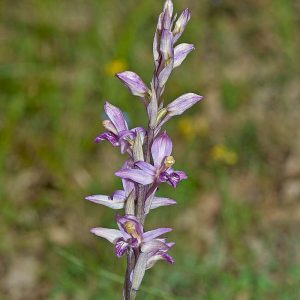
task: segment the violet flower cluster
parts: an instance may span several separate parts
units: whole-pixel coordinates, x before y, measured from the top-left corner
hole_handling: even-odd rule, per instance
[[[152,267],[158,260],[164,260],[172,264],[174,260],[168,253],[173,246],[174,242],[168,242],[162,236],[171,231],[171,228],[160,228],[144,232],[144,222],[150,210],[160,207],[177,204],[173,199],[156,196],[156,192],[161,184],[167,183],[175,189],[180,181],[187,178],[185,172],[172,169],[175,163],[172,153],[173,144],[166,131],[161,132],[162,126],[173,117],[181,114],[204,98],[194,93],[185,94],[166,105],[162,97],[166,83],[173,70],[180,65],[194,48],[192,44],[183,43],[176,45],[190,19],[190,12],[187,8],[177,19],[177,15],[173,16],[173,4],[171,0],[167,0],[159,17],[153,44],[153,52],[155,68],[152,80],[149,86],[134,72],[126,71],[116,75],[132,94],[140,98],[146,109],[148,121],[148,128],[136,127],[130,130],[122,111],[117,107],[106,101],[104,107],[108,119],[103,121],[105,132],[96,137],[95,142],[108,141],[115,147],[119,147],[122,154],[127,154],[127,159],[121,169],[114,174],[122,179],[123,190],[117,190],[111,196],[101,195],[93,195],[86,198],[87,200],[118,210],[124,209],[124,214],[117,214],[116,219],[118,229],[94,228],[90,231],[114,244],[116,257],[127,256],[127,268],[124,285],[123,299],[135,299],[146,270]]]

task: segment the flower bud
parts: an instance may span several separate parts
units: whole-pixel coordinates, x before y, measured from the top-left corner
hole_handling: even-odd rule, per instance
[[[163,14],[164,12],[163,21],[163,29],[169,30],[171,29],[171,25],[173,12],[173,4],[171,0],[167,0],[165,3],[164,8]]]
[[[175,25],[173,32],[174,38],[173,42],[175,43],[180,37],[185,29],[185,28],[187,24],[190,19],[190,13],[189,9],[185,9],[180,16],[176,22]]]
[[[186,110],[191,107],[198,102],[203,99],[203,97],[199,95],[192,93],[188,93],[181,96],[172,102],[167,106],[168,114],[170,116],[180,115]]]
[[[161,39],[160,50],[161,53],[165,63],[165,67],[168,64],[170,59],[174,56],[173,41],[173,37],[172,33],[168,30],[163,30]]]
[[[126,85],[133,95],[138,96],[143,98],[144,97],[149,93],[149,89],[143,81],[136,73],[130,71],[126,71],[115,75],[122,81],[124,85]]]
[[[174,50],[174,68],[180,66],[190,52],[194,50],[194,45],[190,44],[183,43],[178,45],[177,45]]]

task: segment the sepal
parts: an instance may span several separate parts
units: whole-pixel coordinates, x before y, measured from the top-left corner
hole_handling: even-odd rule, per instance
[[[126,71],[121,73],[116,74],[117,78],[118,78],[122,81],[125,86],[127,86],[133,95],[138,96],[144,98],[148,93],[149,95],[149,89],[143,81],[136,73],[130,71]]]

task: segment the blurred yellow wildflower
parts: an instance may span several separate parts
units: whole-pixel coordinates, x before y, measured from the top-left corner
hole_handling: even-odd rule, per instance
[[[234,165],[237,163],[238,159],[237,153],[230,149],[224,145],[220,144],[218,144],[213,147],[211,151],[211,155],[213,160],[218,161],[224,162],[226,164],[230,165]]]
[[[209,124],[207,120],[207,118],[201,117],[196,117],[194,121],[194,125],[196,129],[197,134],[202,137],[206,136],[208,134],[209,128]]]
[[[196,134],[195,127],[194,128],[193,123],[191,119],[192,118],[185,117],[187,118],[182,118],[178,123],[178,129],[180,134],[185,138],[189,139],[193,139],[194,138]]]
[[[127,64],[124,60],[120,59],[115,59],[108,63],[105,68],[105,71],[107,75],[113,76],[117,73],[124,71],[127,69]]]
[[[194,139],[197,135],[202,137],[206,135],[208,131],[209,127],[208,123],[206,119],[201,117],[193,118],[186,117],[179,120],[178,125],[178,129],[180,134],[185,138],[189,140],[190,140]]]

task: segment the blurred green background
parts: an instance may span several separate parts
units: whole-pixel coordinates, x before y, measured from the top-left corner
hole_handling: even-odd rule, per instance
[[[192,19],[181,41],[195,43],[196,49],[172,76],[165,93],[166,103],[187,92],[195,92],[205,96],[205,100],[182,117],[174,118],[167,127],[175,145],[176,167],[189,173],[189,180],[182,182],[176,190],[166,186],[159,191],[160,195],[174,197],[179,205],[154,211],[148,218],[146,229],[168,226],[175,227],[169,238],[177,244],[171,253],[177,261],[174,267],[161,262],[147,273],[139,299],[242,300],[276,299],[285,300],[300,299],[300,202],[300,117],[300,66],[299,62],[300,2],[295,0],[174,0],[176,12],[190,6]],[[0,190],[0,300],[67,299],[120,299],[126,259],[116,259],[111,244],[90,234],[89,229],[96,226],[115,227],[115,211],[85,201],[83,197],[95,193],[110,194],[121,185],[113,175],[124,159],[119,152],[106,143],[95,145],[92,139],[102,131],[103,103],[106,98],[127,112],[131,126],[146,125],[142,103],[130,94],[112,74],[127,69],[135,71],[148,83],[151,79],[153,68],[151,48],[157,18],[164,2],[160,0],[56,0],[1,0],[0,5]]]

